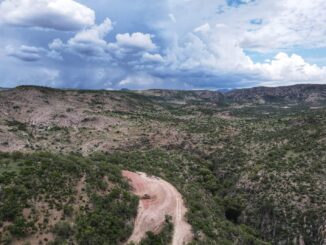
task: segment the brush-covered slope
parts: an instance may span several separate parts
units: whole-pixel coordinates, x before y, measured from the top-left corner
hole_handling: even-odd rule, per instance
[[[67,175],[67,189],[75,190],[84,175],[100,174],[99,180],[105,181],[105,175],[109,181],[108,185],[103,184],[103,189],[109,191],[104,195],[110,195],[112,187],[117,186],[123,194],[128,189],[121,178],[120,170],[140,171],[163,178],[173,184],[183,196],[188,209],[187,218],[194,232],[194,244],[321,244],[326,242],[326,160],[324,154],[326,150],[326,109],[323,105],[324,88],[316,85],[302,85],[293,87],[275,88],[268,92],[260,88],[223,94],[212,92],[150,90],[150,91],[65,91],[31,87],[24,87],[0,92],[0,151],[5,152],[25,152],[0,156],[0,197],[0,209],[4,214],[11,210],[9,205],[12,201],[5,190],[15,187],[12,198],[24,199],[23,206],[16,210],[13,217],[2,216],[2,226],[14,241],[39,234],[39,230],[29,230],[19,238],[12,228],[4,228],[16,223],[15,218],[19,217],[37,227],[37,220],[24,218],[24,209],[37,204],[26,189],[32,184],[27,181],[19,182],[19,179],[46,181],[46,186],[51,184],[53,176]],[[94,209],[90,208],[89,213],[84,213],[85,223],[85,232],[91,230],[87,238],[94,238],[103,231],[96,220],[89,224],[87,220],[92,220]],[[56,154],[63,154],[64,160],[80,154],[73,165],[80,170],[72,173],[66,170]],[[171,234],[171,228],[163,230],[160,238],[150,236],[144,244],[152,244],[148,241],[165,241]],[[30,161],[23,162],[40,151],[52,152],[43,166],[43,161],[34,156]],[[76,244],[81,244],[78,226],[72,225],[73,232],[69,239]],[[68,192],[65,201],[59,199],[54,202],[63,204],[79,192]],[[105,205],[110,205],[125,197],[121,194],[107,201]],[[133,215],[132,211],[122,221],[132,226]],[[48,191],[42,189],[43,184],[38,184],[40,189],[35,195],[45,196]],[[79,221],[78,209],[72,218]],[[273,95],[273,100],[267,100],[265,94]],[[99,161],[105,170],[97,170]],[[125,237],[120,235],[115,238],[124,241]],[[89,206],[95,205],[90,196]],[[125,198],[133,201],[132,195]],[[261,97],[265,102],[259,105]],[[53,200],[50,194],[46,200]],[[92,191],[100,196],[101,192]],[[102,215],[110,215],[103,211]],[[9,200],[6,205],[3,200]]]
[[[257,103],[261,104],[272,103],[305,103],[313,105],[318,105],[326,103],[326,85],[315,85],[305,84],[303,85],[299,85],[279,87],[261,87],[246,89],[241,89],[232,91],[227,93],[226,96],[227,99],[232,102],[243,103]]]

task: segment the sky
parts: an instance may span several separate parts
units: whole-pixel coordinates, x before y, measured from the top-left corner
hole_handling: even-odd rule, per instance
[[[95,89],[148,89],[152,88],[193,90],[198,89],[207,89],[211,90],[260,86],[279,86],[306,83],[326,84],[326,1],[320,0],[147,0],[0,0],[0,87],[13,87],[21,85],[35,85],[62,88]]]

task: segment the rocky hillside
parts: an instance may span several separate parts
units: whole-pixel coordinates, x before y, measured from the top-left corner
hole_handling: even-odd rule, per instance
[[[223,94],[219,92],[209,91],[206,90],[190,91],[164,90],[148,90],[144,91],[139,91],[139,93],[150,97],[155,100],[155,99],[169,103],[184,104],[203,104],[205,103],[218,106],[220,105],[224,105],[225,99]]]
[[[260,104],[273,103],[305,103],[313,105],[318,105],[326,103],[326,85],[311,85],[308,84],[304,85],[299,85],[280,87],[259,87],[247,89],[242,89],[236,90],[226,93],[226,97],[230,102],[245,103],[256,103]]]
[[[193,229],[194,239],[193,244],[313,244],[324,244],[326,240],[326,160],[324,154],[326,150],[326,109],[323,104],[325,87],[321,85],[299,85],[290,87],[274,88],[259,88],[233,91],[225,94],[203,91],[172,91],[160,90],[138,91],[84,91],[62,90],[34,87],[21,87],[0,92],[0,220],[0,241],[5,244],[23,244],[36,239],[43,244],[60,244],[67,239],[72,244],[104,244],[103,237],[112,244],[122,244],[130,234],[135,214],[135,200],[121,176],[121,170],[139,171],[160,177],[174,185],[182,195],[188,209],[187,218]],[[142,244],[166,244],[172,229],[169,225],[155,234],[150,234]],[[124,230],[117,229],[118,225],[128,228]],[[66,187],[58,189],[59,184]],[[127,214],[121,217],[120,212]]]

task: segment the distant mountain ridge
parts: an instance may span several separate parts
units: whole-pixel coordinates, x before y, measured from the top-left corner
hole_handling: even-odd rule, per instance
[[[152,97],[153,98],[163,100],[166,102],[168,101],[180,103],[203,102],[211,103],[216,104],[223,104],[225,99],[223,94],[219,92],[212,91],[206,90],[191,90],[187,91],[179,90],[170,90],[150,89],[152,90],[141,91],[137,91],[141,94]]]
[[[238,103],[256,103],[260,104],[273,103],[308,103],[313,104],[326,102],[326,85],[316,84],[301,84],[297,85],[278,87],[259,87],[244,89],[240,89],[231,91],[225,94],[225,97],[228,101]]]
[[[176,90],[158,89],[140,90],[136,91],[128,90],[119,91],[125,93],[135,93],[146,97],[151,100],[168,102],[177,104],[202,103],[207,103],[219,105],[244,104],[272,104],[276,103],[287,104],[298,104],[321,105],[326,105],[326,85],[318,84],[301,84],[297,85],[276,87],[258,87],[242,89],[238,89],[227,91],[192,90]],[[68,91],[66,90],[54,89],[50,88],[34,86],[20,86],[12,90],[29,90],[54,91]],[[93,92],[99,92],[96,90],[88,90]],[[9,90],[4,88],[0,88],[0,90]],[[79,90],[86,92],[87,90]],[[105,92],[110,93],[110,90]],[[103,92],[106,90],[99,90]]]
[[[140,93],[161,98],[165,100],[173,100],[198,101],[203,101],[213,103],[220,105],[241,104],[270,104],[274,103],[301,104],[301,103],[315,105],[326,104],[326,85],[316,84],[301,84],[297,85],[276,87],[258,87],[243,89],[239,89],[227,91],[212,91],[202,90],[188,91],[166,90],[152,89],[154,90],[141,91]]]

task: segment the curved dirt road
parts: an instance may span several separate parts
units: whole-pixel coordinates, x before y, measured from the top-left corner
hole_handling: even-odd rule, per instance
[[[192,240],[191,226],[185,221],[184,216],[187,210],[183,202],[181,194],[169,183],[157,177],[149,177],[143,173],[135,173],[127,171],[123,171],[123,176],[129,180],[134,189],[134,193],[143,199],[140,200],[137,217],[132,235],[127,242],[132,242],[139,243],[145,236],[147,231],[151,231],[155,233],[158,233],[164,224],[166,215],[170,215],[172,218],[174,226],[174,231],[172,245],[181,245],[186,244]],[[142,198],[148,194],[147,198]]]

